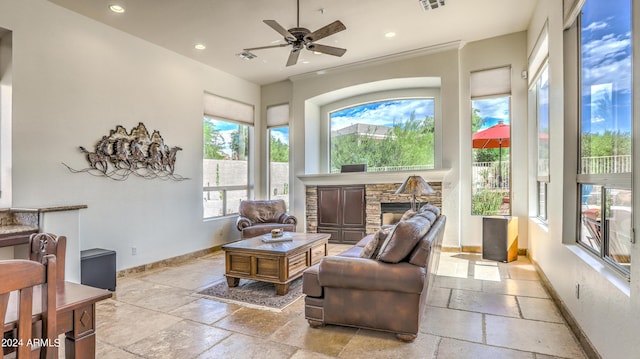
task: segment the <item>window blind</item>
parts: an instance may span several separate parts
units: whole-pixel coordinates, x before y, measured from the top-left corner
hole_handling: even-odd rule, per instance
[[[575,21],[580,11],[586,0],[563,0],[563,10],[564,28],[565,30],[571,26]]]
[[[541,69],[542,64],[545,62],[548,57],[549,52],[548,45],[548,23],[545,24],[539,36],[529,57],[528,62],[529,84],[530,85],[534,82],[538,75]]]
[[[472,72],[470,76],[470,92],[471,98],[499,95],[511,95],[511,67],[509,66]]]
[[[207,93],[204,93],[204,115],[216,118],[240,122],[252,125],[254,125],[254,110],[253,106],[219,96]]]
[[[280,105],[268,106],[266,114],[266,122],[268,128],[282,126],[289,124],[289,104],[282,104]]]

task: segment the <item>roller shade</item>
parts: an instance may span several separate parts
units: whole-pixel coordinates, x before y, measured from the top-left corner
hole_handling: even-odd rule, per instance
[[[511,95],[511,66],[492,69],[472,72],[470,76],[470,92],[471,98],[499,95]]]
[[[266,119],[267,126],[268,128],[288,125],[289,121],[289,104],[284,104],[278,105],[271,106],[267,108]]]
[[[580,11],[586,0],[563,0],[563,10],[564,28],[565,30],[571,26],[575,21]]]
[[[547,60],[549,52],[548,45],[548,24],[546,22],[535,44],[528,61],[529,85],[533,83],[537,77],[541,69],[542,64]]]
[[[204,93],[204,115],[216,118],[240,122],[252,125],[254,124],[254,111],[253,106],[249,105],[222,97],[207,93]]]

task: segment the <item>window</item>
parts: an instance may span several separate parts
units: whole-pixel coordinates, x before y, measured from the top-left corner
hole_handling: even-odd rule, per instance
[[[473,215],[507,215],[511,214],[510,197],[510,115],[511,67],[502,67],[493,69],[471,72],[470,79],[471,115],[472,181],[472,206],[471,211]]]
[[[253,121],[253,107],[221,97],[204,93],[203,139],[203,217],[208,218],[225,216],[237,213],[240,201],[249,197],[249,173],[248,169],[250,132]]]
[[[547,193],[549,181],[549,154],[549,100],[548,77],[548,68],[546,63],[540,74],[534,83],[530,91],[535,102],[537,130],[536,142],[537,148],[537,185],[536,189],[537,197],[537,203],[536,212],[538,218],[544,221],[547,221]]]
[[[269,129],[269,161],[270,165],[269,169],[270,173],[269,179],[270,183],[270,199],[283,199],[289,209],[289,126],[284,126]]]
[[[281,199],[285,201],[287,208],[289,208],[289,129],[288,125],[289,121],[289,104],[282,104],[267,107],[266,116],[266,121],[268,130],[269,146],[269,198],[274,199]]]
[[[343,165],[366,164],[368,172],[413,170],[434,168],[434,158],[435,102],[434,98],[411,98],[380,101],[363,104],[334,111],[329,113],[331,139],[330,150],[330,173],[340,172]]]
[[[579,68],[580,74],[579,99],[579,126],[578,151],[579,161],[577,181],[580,196],[578,201],[580,226],[577,242],[625,274],[629,274],[631,265],[632,215],[631,167],[632,161],[632,91],[631,0],[613,2],[601,0],[587,0],[581,10],[578,22]]]
[[[472,100],[472,192],[472,215],[510,215],[510,209],[510,96],[486,99]]]
[[[248,138],[249,126],[215,119],[205,116],[203,123],[203,139],[204,147],[203,156],[204,218],[217,217],[237,213],[240,201],[248,198]]]

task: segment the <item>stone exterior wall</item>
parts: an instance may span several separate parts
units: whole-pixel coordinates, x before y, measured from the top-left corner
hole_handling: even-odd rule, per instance
[[[380,228],[382,215],[381,210],[381,203],[389,202],[398,203],[409,203],[412,199],[407,195],[396,195],[395,192],[401,185],[401,183],[389,183],[385,184],[369,184],[365,185],[366,214],[366,232],[369,234],[374,233]],[[318,198],[317,186],[306,186],[306,218],[307,226],[306,230],[309,234],[317,232],[318,215]],[[429,185],[437,192],[432,195],[417,197],[417,202],[428,202],[442,209],[442,199],[441,194],[442,182],[429,182]]]

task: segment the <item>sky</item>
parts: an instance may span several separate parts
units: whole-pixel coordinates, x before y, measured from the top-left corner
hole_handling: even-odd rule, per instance
[[[631,4],[631,0],[601,1],[587,0],[582,9],[582,17],[581,32],[582,44],[583,118],[582,122],[583,132],[601,132],[605,129],[618,129],[624,132],[630,131],[631,123]],[[603,107],[603,102],[609,106]]]
[[[404,121],[410,118],[412,112],[415,112],[416,118],[423,118],[426,116],[434,117],[434,99],[401,99],[364,104],[335,111],[330,114],[330,127],[332,131],[338,130],[356,123],[364,123],[372,125],[392,126],[394,121]]]
[[[478,109],[480,117],[484,120],[478,131],[483,130],[497,124],[501,121],[505,124],[510,124],[509,108],[510,98],[509,96],[503,96],[505,97],[491,98],[471,101],[473,109]]]

